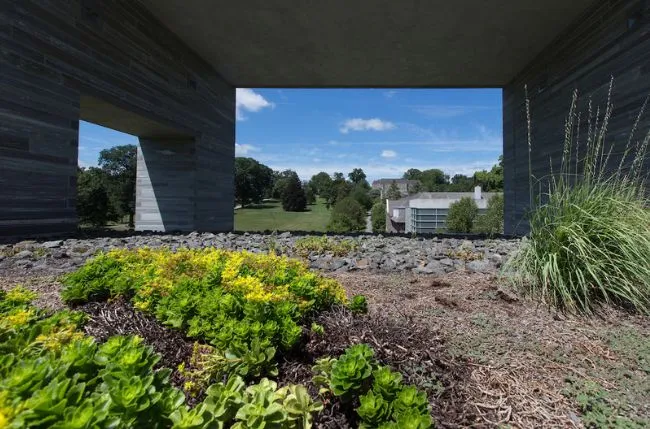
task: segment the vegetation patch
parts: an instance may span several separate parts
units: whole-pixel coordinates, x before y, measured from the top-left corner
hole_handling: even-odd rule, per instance
[[[344,239],[340,240],[324,236],[321,237],[309,236],[296,240],[294,246],[298,254],[303,257],[306,257],[313,253],[320,255],[329,253],[335,256],[344,256],[352,252],[357,250],[359,246],[358,242],[350,239]]]
[[[650,314],[650,239],[650,201],[647,197],[644,168],[650,137],[650,132],[639,141],[634,142],[634,133],[638,124],[633,127],[619,163],[612,168],[610,157],[613,148],[606,148],[605,139],[609,119],[613,109],[609,100],[603,118],[593,117],[590,109],[588,120],[589,126],[586,142],[579,142],[580,119],[576,109],[578,98],[575,91],[565,130],[565,139],[561,168],[554,176],[536,179],[541,189],[548,189],[537,196],[530,218],[530,238],[508,262],[505,270],[525,292],[561,309],[591,313],[602,303],[616,304]],[[531,178],[531,192],[536,185]]]

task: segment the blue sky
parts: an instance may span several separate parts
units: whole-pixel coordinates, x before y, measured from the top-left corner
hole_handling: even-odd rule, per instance
[[[250,156],[277,170],[291,169],[297,171],[301,178],[308,179],[319,171],[347,173],[356,167],[363,168],[370,180],[386,177],[399,177],[409,168],[439,168],[451,175],[458,173],[469,174],[477,170],[490,168],[502,153],[501,89],[237,89],[236,151],[238,156]],[[83,166],[96,165],[99,151],[115,145],[132,143],[137,145],[137,138],[88,123],[82,123],[80,127],[79,163]]]

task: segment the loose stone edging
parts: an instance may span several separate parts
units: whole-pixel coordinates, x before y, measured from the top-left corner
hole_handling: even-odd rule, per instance
[[[520,239],[480,239],[472,240],[453,238],[412,238],[376,235],[346,236],[332,236],[336,240],[348,239],[358,243],[358,249],[344,256],[311,253],[305,257],[310,267],[325,272],[371,271],[376,272],[408,272],[439,275],[460,270],[484,273],[494,273],[518,247]],[[13,244],[0,245],[0,272],[37,272],[41,274],[54,274],[72,271],[83,264],[85,260],[99,251],[106,251],[117,248],[168,247],[174,250],[184,247],[191,248],[213,247],[254,252],[267,252],[271,250],[293,257],[300,257],[293,246],[300,237],[287,232],[279,234],[268,234],[200,233],[194,232],[184,235],[138,235],[115,238],[107,237],[80,239],[51,240],[42,242],[28,240]]]

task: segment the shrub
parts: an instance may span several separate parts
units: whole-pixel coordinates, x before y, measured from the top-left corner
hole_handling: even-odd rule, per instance
[[[350,197],[347,197],[337,202],[332,211],[330,221],[327,227],[328,231],[335,232],[347,232],[362,231],[365,229],[366,219],[366,212],[362,206],[357,201]]]
[[[213,380],[225,374],[236,374],[245,377],[256,377],[275,374],[276,350],[290,350],[302,336],[302,324],[306,315],[346,301],[345,294],[339,283],[309,271],[303,262],[279,256],[211,249],[170,251],[166,250],[139,249],[135,250],[116,250],[97,256],[75,272],[64,278],[65,287],[62,294],[65,301],[79,303],[90,299],[123,296],[130,298],[136,308],[151,313],[164,324],[184,331],[189,336],[208,342],[213,348],[205,359],[212,367],[210,373]]]
[[[385,204],[381,201],[373,205],[371,213],[371,220],[372,224],[373,232],[378,233],[382,233],[386,232],[386,213]]]
[[[307,203],[306,195],[298,176],[294,174],[287,179],[286,186],[282,194],[282,206],[285,211],[296,212],[300,212],[305,211]]]
[[[366,314],[368,310],[367,298],[363,295],[355,295],[350,302],[349,307],[352,312],[356,314]]]
[[[474,200],[469,197],[465,197],[460,200],[450,205],[447,217],[447,230],[451,232],[468,233],[472,230],[473,223],[478,213],[478,208]]]
[[[402,384],[402,375],[378,364],[374,358],[374,351],[366,344],[358,344],[348,348],[338,359],[326,357],[318,360],[312,370],[314,374],[312,381],[319,388],[319,394],[323,396],[333,395],[339,397],[346,403],[356,403],[357,398],[360,405],[356,410],[361,420],[359,428],[419,428],[426,429],[432,427],[433,423],[430,415],[428,399],[425,393],[418,391],[416,387]]]
[[[594,124],[599,122],[590,117],[588,137],[584,145],[573,137],[579,128],[576,119],[577,94],[575,92],[566,123],[565,139],[561,168],[557,175],[546,179],[548,192],[538,196],[529,218],[530,236],[506,265],[505,271],[525,292],[561,309],[591,313],[601,303],[622,304],[646,313],[650,311],[650,210],[642,172],[650,139],[650,131],[644,140],[633,144],[634,127],[617,169],[611,169],[610,150],[605,148],[605,136],[612,107],[609,100],[602,125],[598,128]],[[579,158],[576,152],[579,146],[581,152]]]
[[[504,199],[502,194],[497,194],[488,201],[486,214],[477,216],[474,222],[473,232],[482,233],[492,236],[498,234],[503,233],[504,219]]]
[[[307,257],[311,253],[322,254],[331,253],[335,256],[344,256],[358,249],[359,245],[356,241],[348,239],[338,240],[323,235],[322,237],[318,237],[310,236],[301,238],[295,241],[294,246],[298,254],[303,257]]]

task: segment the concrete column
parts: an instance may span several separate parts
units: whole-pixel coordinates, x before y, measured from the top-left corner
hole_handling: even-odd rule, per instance
[[[220,141],[210,135],[202,135],[196,138],[140,138],[140,146],[138,150],[137,171],[135,229],[141,231],[147,230],[160,231],[230,231],[233,227],[234,192],[233,188],[234,144]]]
[[[76,203],[76,186],[79,116],[79,95],[74,91],[40,77],[23,72],[20,68],[0,64],[0,158],[0,236],[17,235],[28,235],[33,236],[74,232],[77,226]]]

